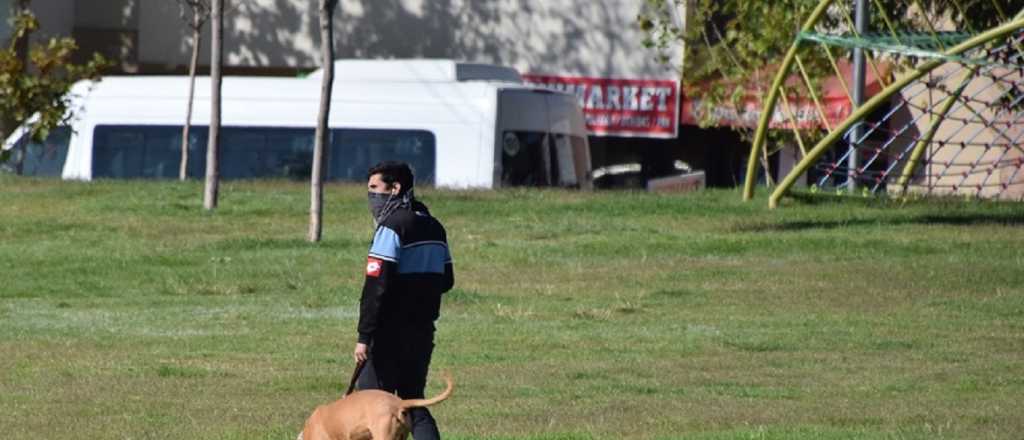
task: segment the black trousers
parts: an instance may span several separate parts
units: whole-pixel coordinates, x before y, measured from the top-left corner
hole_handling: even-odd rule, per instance
[[[356,389],[377,389],[397,394],[401,399],[417,399],[424,398],[425,387],[433,348],[433,332],[410,331],[391,335],[376,335],[369,351],[369,357],[361,371],[356,383]],[[440,436],[435,420],[427,408],[414,408],[409,410],[410,423],[414,440],[439,440]]]

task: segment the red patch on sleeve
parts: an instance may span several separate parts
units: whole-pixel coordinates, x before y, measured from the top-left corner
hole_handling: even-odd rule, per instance
[[[371,257],[368,257],[366,269],[366,275],[375,278],[380,276],[383,265],[383,261],[379,259]]]

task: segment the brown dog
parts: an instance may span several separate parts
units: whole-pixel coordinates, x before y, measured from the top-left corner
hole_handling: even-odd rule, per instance
[[[446,388],[439,396],[428,399],[413,399],[403,400],[392,394],[378,390],[366,390],[354,392],[330,404],[318,406],[307,421],[297,440],[405,440],[410,432],[410,428],[406,415],[407,409],[433,405],[447,399],[453,391],[453,383],[450,377],[445,374]]]

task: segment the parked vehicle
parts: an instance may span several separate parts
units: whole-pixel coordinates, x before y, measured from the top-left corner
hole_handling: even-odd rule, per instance
[[[329,125],[331,140],[327,153],[326,180],[364,180],[366,168],[381,160],[405,160],[415,167],[418,183],[457,188],[490,188],[522,185],[591,188],[590,155],[582,113],[573,95],[523,85],[517,72],[505,67],[440,60],[338,60],[335,67],[336,75]],[[24,126],[7,139],[3,148],[15,148],[15,157],[8,165],[15,173],[83,180],[103,178],[177,178],[181,154],[181,130],[185,116],[188,78],[183,76],[145,77],[112,77],[76,84],[71,91],[74,117],[69,126],[55,129],[44,143],[29,142]],[[319,71],[305,78],[226,77],[222,83],[221,178],[228,179],[276,177],[309,178],[320,89]],[[209,78],[197,78],[193,123],[188,142],[189,153],[188,176],[200,179],[204,175],[209,115]]]

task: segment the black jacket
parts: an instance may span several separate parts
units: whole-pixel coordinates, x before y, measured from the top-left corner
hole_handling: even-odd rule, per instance
[[[407,331],[434,331],[434,322],[439,316],[441,295],[451,289],[454,283],[453,267],[444,228],[429,212],[422,203],[414,201],[410,207],[397,209],[382,222],[376,230],[367,260],[365,280],[361,298],[358,328],[359,342],[368,344],[377,336],[383,334],[395,334]]]

